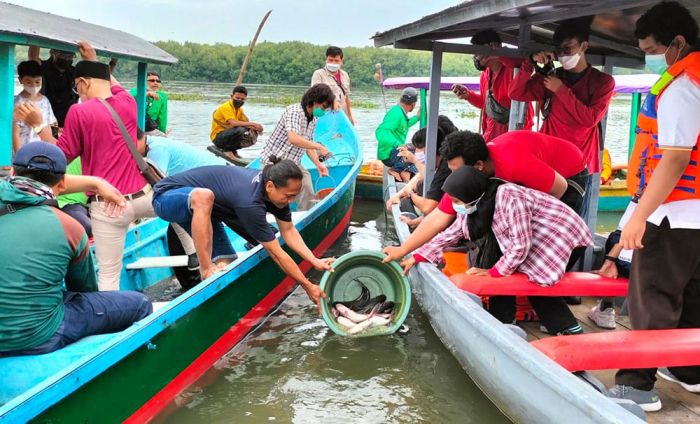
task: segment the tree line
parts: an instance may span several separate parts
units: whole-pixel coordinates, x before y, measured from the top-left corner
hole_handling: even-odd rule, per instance
[[[174,65],[150,65],[149,69],[158,71],[163,81],[235,82],[247,51],[247,46],[234,46],[222,43],[214,44],[202,44],[190,42],[161,41],[153,43],[177,58],[179,62]],[[327,47],[299,41],[289,41],[280,43],[262,42],[256,46],[244,78],[244,83],[257,84],[308,85],[313,71],[323,66],[325,62],[325,51]],[[369,87],[377,84],[374,78],[376,62],[382,64],[385,78],[404,76],[429,76],[431,57],[429,52],[367,47],[343,47],[344,57],[343,69],[349,74],[354,87]],[[444,54],[443,59],[443,76],[467,76],[480,74],[475,70],[470,55]],[[120,61],[116,74],[118,78],[133,79],[136,75],[136,62]]]

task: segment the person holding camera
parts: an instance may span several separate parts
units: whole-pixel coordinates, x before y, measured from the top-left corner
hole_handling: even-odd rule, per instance
[[[601,132],[601,120],[605,115],[612,96],[615,84],[613,77],[594,68],[587,62],[585,53],[589,46],[590,21],[578,20],[561,21],[553,35],[553,41],[557,48],[556,52],[544,51],[533,54],[522,63],[520,72],[512,81],[509,88],[509,95],[513,101],[540,101],[544,120],[539,132],[569,140],[579,147],[584,155],[589,172],[593,174],[601,171],[599,144]],[[587,217],[591,189],[591,181],[600,179],[596,176],[589,180],[585,187],[584,208],[582,216]],[[562,66],[556,69],[552,63],[557,59]],[[541,69],[537,64],[544,65]]]
[[[453,85],[452,90],[459,99],[467,101],[475,107],[479,108],[482,112],[481,128],[484,139],[488,142],[509,130],[509,123],[511,103],[511,99],[508,94],[509,86],[514,77],[514,68],[520,66],[520,59],[502,57],[481,54],[473,56],[474,67],[481,72],[479,92],[472,91],[462,85]],[[498,49],[502,48],[502,39],[496,31],[489,29],[477,33],[471,39],[471,44]],[[520,129],[530,130],[533,125],[533,106],[528,102],[527,111],[523,125]]]

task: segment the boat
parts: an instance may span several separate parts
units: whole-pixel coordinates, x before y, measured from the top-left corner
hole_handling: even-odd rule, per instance
[[[157,306],[152,314],[122,332],[88,337],[57,351],[45,355],[0,358],[0,422],[147,422],[234,346],[292,292],[297,284],[284,274],[260,245],[246,251],[245,241],[227,229],[239,257],[223,271],[200,283],[172,301]],[[310,211],[292,213],[294,224],[309,247],[318,257],[345,234],[351,217],[356,178],[363,161],[358,136],[343,113],[329,113],[318,121],[315,135],[336,155],[327,162],[331,178],[319,180],[311,162],[306,157],[301,163],[310,170],[317,187],[327,189],[326,194]],[[75,35],[94,44],[99,54],[136,59],[144,82],[147,62],[160,58],[169,63],[176,60],[146,41],[115,30],[0,2],[0,36],[9,42],[73,50]],[[145,287],[173,276],[171,268],[128,270],[129,266],[152,255],[168,254],[166,223],[159,219],[153,219],[135,227],[129,234],[125,262],[128,283],[121,288]],[[12,94],[12,78],[5,78],[0,83],[0,93],[7,101]],[[5,136],[0,143],[0,159],[9,161],[10,147]],[[13,63],[14,49],[0,50],[1,63]],[[312,267],[284,246],[305,273]],[[0,71],[10,73],[11,66]]]
[[[458,287],[432,264],[419,263],[410,271],[409,278],[415,298],[446,348],[450,350],[468,375],[500,410],[513,422],[532,423],[642,423],[644,418],[636,404],[620,405],[605,395],[600,380],[611,386],[613,370],[575,375],[540,348],[543,342],[556,339],[564,344],[576,336],[554,337],[530,343],[489,314],[474,295]],[[443,53],[490,54],[523,57],[538,46],[549,45],[556,20],[595,15],[589,49],[586,54],[594,64],[604,64],[608,72],[615,66],[638,68],[643,67],[643,55],[636,46],[632,23],[658,0],[608,2],[601,0],[581,2],[561,2],[550,0],[515,0],[507,2],[488,0],[472,0],[374,35],[374,46],[432,51],[431,86],[439,86],[441,79],[441,60]],[[700,400],[664,382],[656,382],[664,405],[663,411],[646,415],[646,421],[653,423],[666,423],[679,421],[698,422]],[[494,51],[488,48],[463,44],[450,39],[464,39],[483,29],[495,29],[508,43],[519,44],[519,48]],[[603,343],[594,347],[568,351],[569,358],[587,358],[598,351],[608,354],[606,360],[626,361],[627,366],[638,359],[633,344],[618,346],[611,358]],[[617,330],[602,335],[613,339],[624,339],[629,335],[640,335],[645,332],[630,331],[629,319],[619,317]],[[409,229],[400,219],[400,208],[395,204],[391,211],[398,239],[403,243],[409,235]],[[571,309],[588,332],[595,331],[585,316],[594,299],[584,298],[584,304]],[[435,123],[439,108],[439,95],[432,92],[428,122]],[[384,178],[385,199],[397,192],[396,182],[387,174]],[[536,325],[524,324],[529,340],[545,338]],[[690,9],[696,20],[700,20],[700,9],[695,2],[680,1]],[[665,344],[658,344],[653,338],[646,343],[658,357],[659,349],[671,349]],[[428,124],[428,146],[436,141],[436,128]],[[697,339],[696,329],[659,331],[693,331],[694,336],[683,341],[690,343]],[[601,261],[601,250],[597,250],[593,263]],[[586,334],[600,340],[601,334]]]
[[[629,144],[633,143],[635,137],[636,117],[639,111],[641,95],[649,92],[659,75],[649,74],[634,74],[632,75],[615,75],[615,94],[630,94],[633,98],[630,114],[632,118],[630,125]],[[626,183],[623,179],[608,184],[600,186],[600,196],[598,206],[598,212],[620,212],[624,211],[631,197],[624,187]],[[402,89],[408,87],[414,87],[420,91],[421,103],[425,105],[429,84],[429,77],[394,77],[384,80],[383,87],[389,89]],[[440,90],[449,91],[454,84],[461,84],[471,90],[479,91],[480,87],[479,77],[442,77],[440,81]],[[426,108],[422,106],[420,115],[427,113]],[[426,121],[426,117],[421,116],[422,127]],[[380,181],[372,181],[378,184]]]

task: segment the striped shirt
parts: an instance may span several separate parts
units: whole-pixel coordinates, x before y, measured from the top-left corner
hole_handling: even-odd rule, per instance
[[[316,124],[316,118],[308,121],[306,112],[300,103],[288,106],[285,110],[267,142],[261,154],[261,163],[263,166],[268,162],[269,157],[273,155],[280,159],[289,159],[300,165],[302,156],[307,150],[293,145],[289,142],[288,132],[293,132],[303,137],[308,140],[313,140],[313,136]]]
[[[518,271],[527,275],[530,281],[545,286],[552,286],[562,278],[573,248],[592,244],[592,237],[584,221],[570,208],[549,194],[510,183],[500,185],[497,191],[492,229],[501,249],[503,255],[489,272],[492,277],[508,276]],[[468,238],[467,215],[458,215],[453,224],[415,252],[418,261],[423,259],[436,264],[440,261],[444,249]]]

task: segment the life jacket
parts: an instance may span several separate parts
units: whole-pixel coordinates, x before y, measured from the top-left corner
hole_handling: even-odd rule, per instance
[[[683,73],[700,86],[700,52],[693,52],[667,69],[652,87],[641,107],[637,121],[635,142],[628,166],[627,187],[628,191],[632,196],[642,194],[662,156],[662,150],[659,146],[658,139],[658,126],[657,117],[658,103],[663,92],[674,80]],[[700,142],[700,134],[692,150],[690,160],[682,175],[670,195],[665,199],[664,203],[675,201],[693,199],[700,199],[700,170],[698,163],[700,156],[698,149]]]

